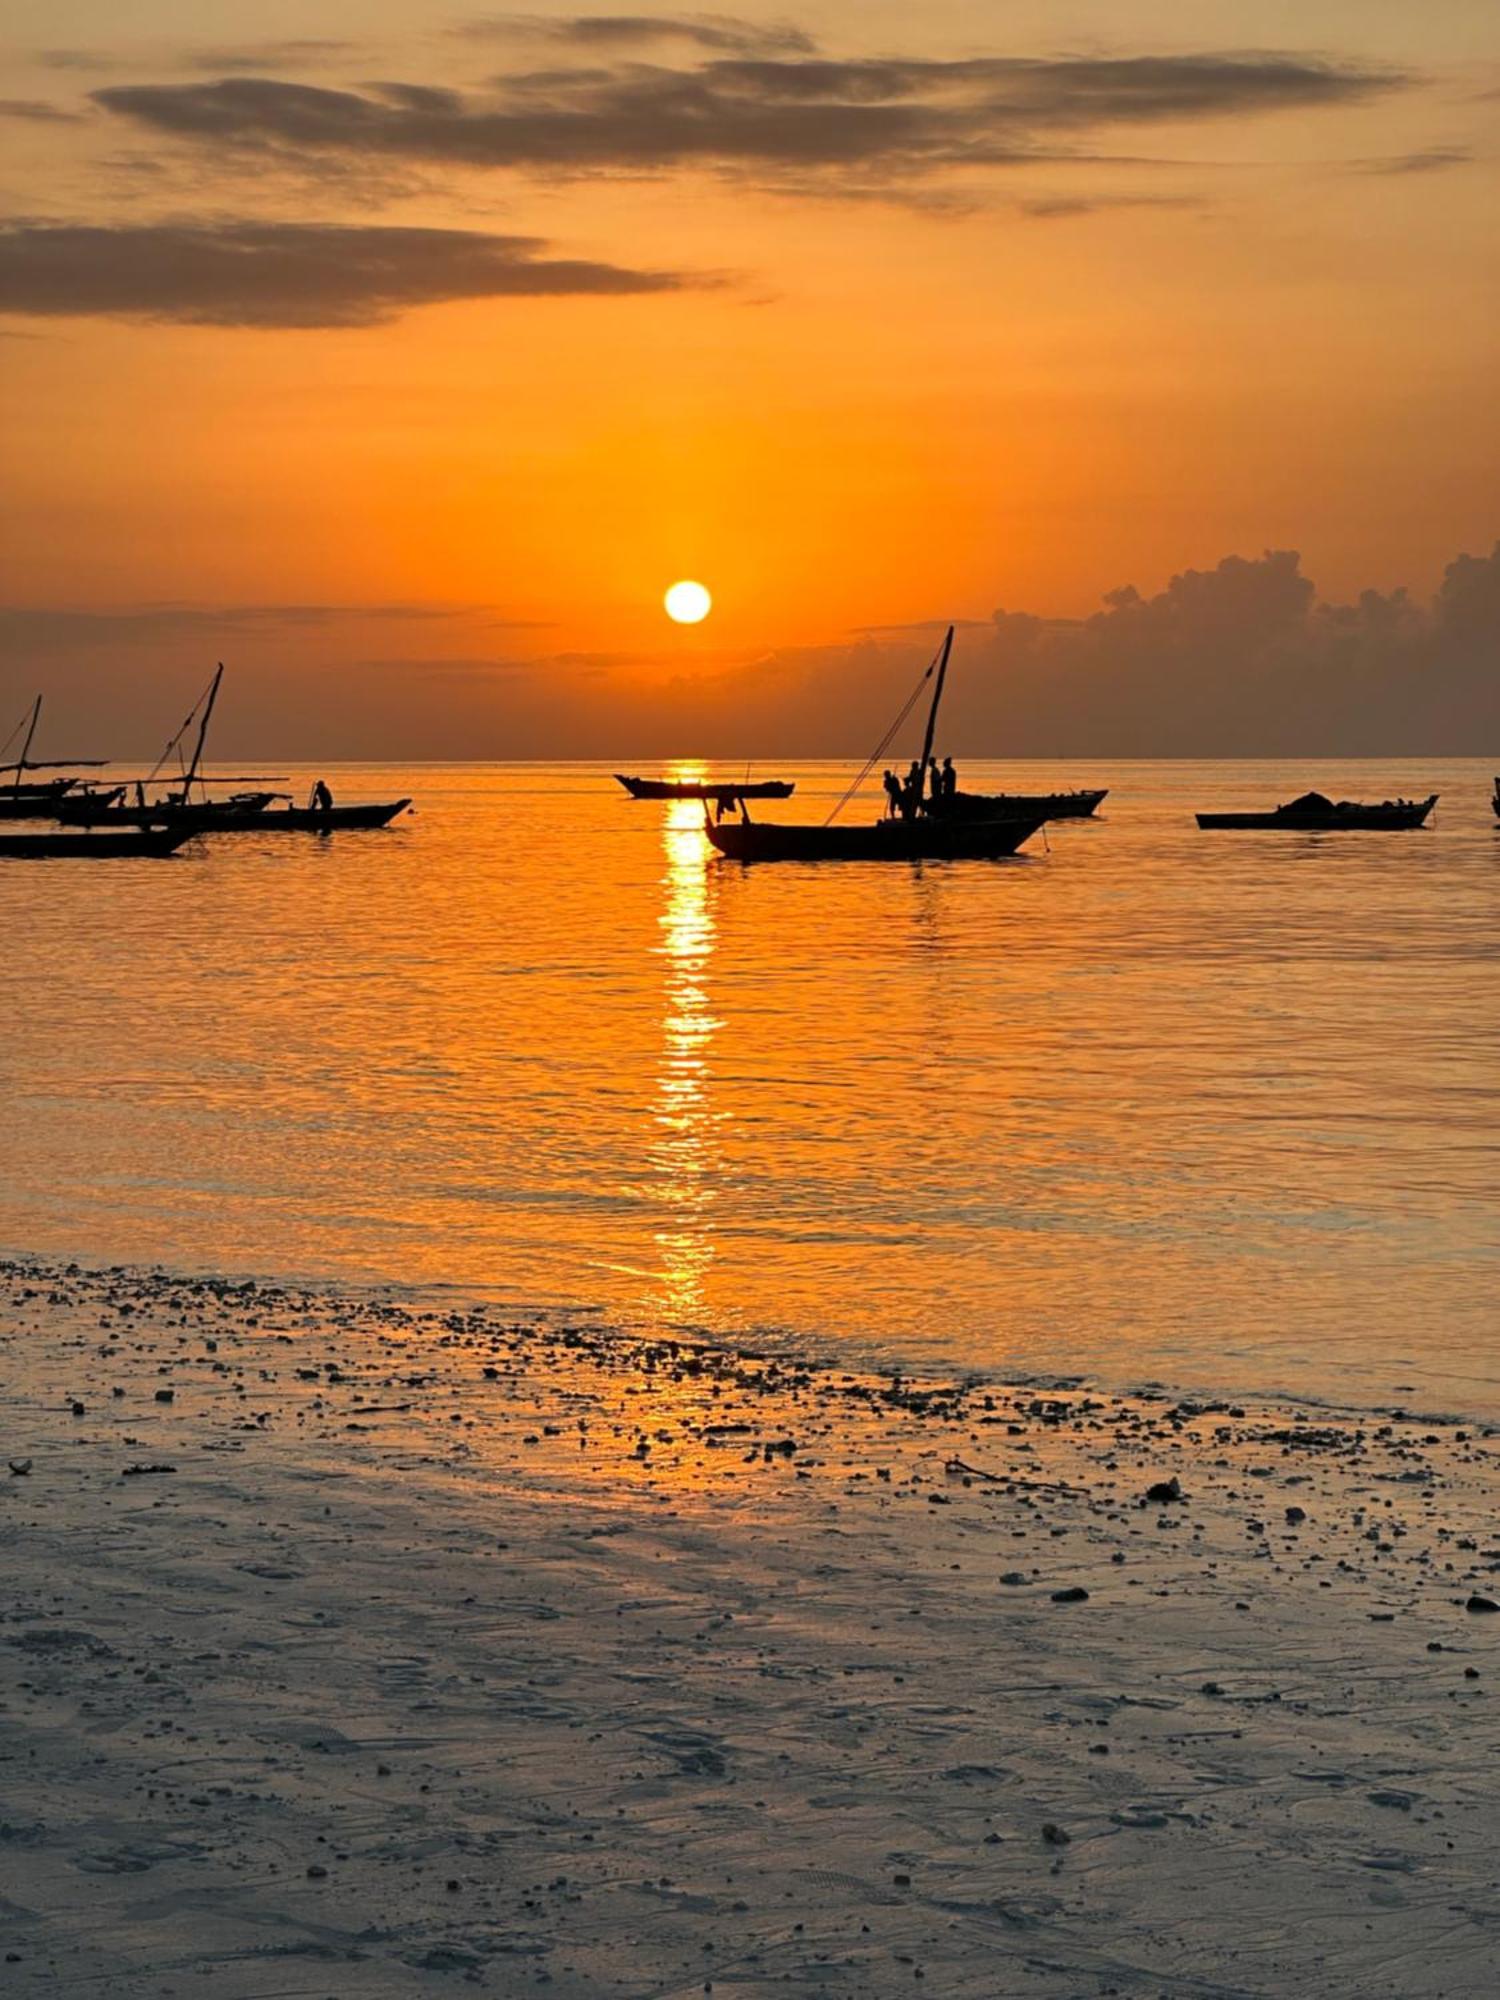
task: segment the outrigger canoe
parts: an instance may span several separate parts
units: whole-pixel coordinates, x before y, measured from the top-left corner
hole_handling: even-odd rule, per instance
[[[1437,793],[1421,801],[1400,799],[1368,804],[1350,801],[1334,801],[1315,791],[1271,810],[1255,812],[1197,813],[1197,825],[1204,829],[1259,829],[1304,831],[1381,830],[1417,829],[1423,826],[1437,801]]]

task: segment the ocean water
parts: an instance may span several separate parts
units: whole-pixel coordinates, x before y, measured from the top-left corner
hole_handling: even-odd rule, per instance
[[[1110,785],[1098,822],[1056,825],[1012,863],[738,868],[710,855],[696,806],[630,803],[601,766],[342,767],[328,774],[338,798],[415,795],[420,811],[385,834],[202,839],[171,862],[0,864],[0,1248],[90,1262],[378,1284],[774,1341],[881,1362],[1449,1409],[1499,1418],[1500,843],[1486,762],[1412,764],[963,764],[970,789]],[[1315,785],[1351,798],[1442,792],[1435,823],[1423,833],[1331,836],[1198,832],[1192,809],[1275,802]],[[798,765],[796,800],[765,815],[824,817],[853,767]]]

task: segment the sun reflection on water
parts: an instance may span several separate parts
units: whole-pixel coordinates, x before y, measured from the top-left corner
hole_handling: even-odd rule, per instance
[[[705,1317],[704,1284],[714,1258],[714,1129],[722,1115],[713,1109],[711,1056],[714,1037],[720,1024],[711,1006],[709,976],[716,939],[700,803],[684,799],[669,804],[663,824],[664,871],[659,951],[665,963],[662,1000],[662,1039],[653,1116],[656,1128],[649,1150],[657,1195],[668,1212],[654,1233],[660,1260],[657,1279],[662,1313],[671,1320],[697,1322]],[[673,775],[689,779],[700,773],[684,768]]]

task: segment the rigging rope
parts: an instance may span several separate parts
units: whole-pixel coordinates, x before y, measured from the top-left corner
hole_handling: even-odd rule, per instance
[[[183,738],[196,719],[199,711],[207,697],[209,689],[204,690],[177,731],[169,740],[144,782],[148,784],[154,782],[174,751],[178,751],[178,776],[184,776],[187,768],[182,759],[179,747]]]
[[[942,650],[941,645],[901,709],[855,779],[829,813],[823,824],[830,825],[858,791],[879,759],[884,755],[919,699],[923,689],[934,673]]]

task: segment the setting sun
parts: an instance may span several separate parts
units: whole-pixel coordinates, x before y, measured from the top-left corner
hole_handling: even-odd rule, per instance
[[[664,604],[670,618],[681,624],[696,624],[702,622],[712,608],[712,598],[706,587],[696,581],[684,580],[673,584],[665,593]]]

